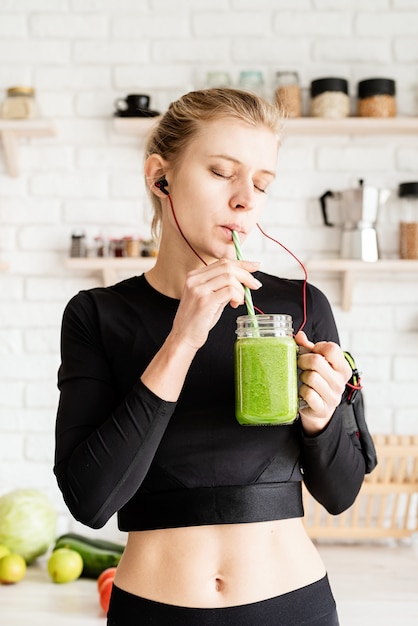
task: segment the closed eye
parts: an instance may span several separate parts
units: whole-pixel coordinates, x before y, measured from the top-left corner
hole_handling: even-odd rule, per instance
[[[212,169],[212,173],[217,176],[226,180],[228,180],[232,179],[232,175],[225,174],[218,170]]]
[[[213,169],[212,172],[215,175],[225,180],[231,180],[233,177],[233,175],[226,174],[221,172],[221,171]],[[259,186],[254,183],[254,187],[258,192],[262,193],[266,193],[266,189]]]

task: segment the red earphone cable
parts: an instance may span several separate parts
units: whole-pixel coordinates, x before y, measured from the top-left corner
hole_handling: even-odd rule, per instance
[[[307,297],[306,293],[307,287],[308,276],[306,268],[301,260],[291,251],[283,244],[277,240],[266,233],[262,228],[258,222],[257,227],[264,236],[279,245],[298,262],[302,269],[304,273],[304,279],[302,287],[303,311],[303,319],[302,323],[297,332],[301,331],[304,327],[306,323],[307,319]]]
[[[257,227],[264,236],[279,245],[299,263],[303,270],[305,278],[304,278],[302,290],[303,308],[303,320],[298,332],[305,326],[307,319],[306,289],[308,277],[306,268],[300,259],[283,244],[266,233],[257,222]],[[167,194],[173,217],[179,232],[186,243],[193,252],[206,267],[208,263],[200,256],[187,239],[184,234],[177,219],[170,194],[167,191]],[[255,306],[254,308],[258,313],[263,314],[261,310]]]
[[[172,214],[179,232],[189,247],[205,266],[207,266],[207,264],[204,260],[191,245],[185,236],[178,222],[174,209],[173,203],[169,194],[168,195],[167,193],[170,204],[172,212]]]

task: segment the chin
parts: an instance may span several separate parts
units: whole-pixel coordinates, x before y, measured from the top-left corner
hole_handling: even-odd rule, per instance
[[[229,245],[221,248],[216,252],[214,253],[213,260],[227,259],[232,260],[236,260],[236,257],[234,248]]]

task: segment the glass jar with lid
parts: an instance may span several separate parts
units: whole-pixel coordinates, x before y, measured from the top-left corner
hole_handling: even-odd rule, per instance
[[[252,92],[263,97],[264,93],[264,80],[263,75],[261,71],[253,70],[247,71],[241,71],[239,75],[238,84],[238,88],[242,90]]]
[[[206,76],[206,84],[207,88],[230,87],[232,86],[232,81],[229,72],[217,70],[218,71],[209,71]]]
[[[358,115],[361,117],[379,117],[387,118],[396,116],[396,102],[395,95],[396,91],[395,80],[384,78],[373,78],[371,79],[363,80],[358,83]]]
[[[278,105],[283,108],[285,115],[290,118],[301,117],[301,91],[300,87],[299,76],[296,71],[277,71],[275,78],[275,99]]]
[[[350,101],[348,93],[348,82],[345,78],[331,77],[316,79],[311,82],[311,115],[314,117],[333,118],[335,119],[347,117],[350,113]]]
[[[399,184],[398,190],[398,194],[400,206],[400,224],[399,239],[400,255],[401,259],[418,259],[418,181],[414,182],[407,182]]]
[[[35,88],[24,86],[9,87],[6,92],[6,97],[1,106],[0,111],[0,117],[6,119],[31,119],[39,117],[39,112],[35,97]]]

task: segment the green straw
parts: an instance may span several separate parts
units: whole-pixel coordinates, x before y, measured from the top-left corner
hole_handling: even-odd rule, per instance
[[[247,308],[248,315],[255,316],[255,312],[252,300],[251,292],[248,287],[244,286],[245,301]],[[243,256],[241,247],[239,237],[237,232],[233,230],[232,232],[232,236],[235,248],[236,256],[238,260],[243,260]]]

